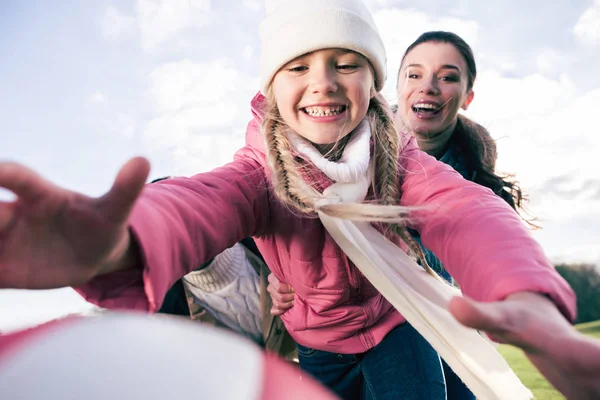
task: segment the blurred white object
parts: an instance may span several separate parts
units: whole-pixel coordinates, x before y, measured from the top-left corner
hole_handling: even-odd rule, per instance
[[[89,400],[112,399],[169,399],[173,398],[232,399],[300,399],[323,400],[336,398],[296,367],[274,356],[263,352],[251,342],[232,333],[173,317],[158,317],[139,314],[122,314],[113,313],[97,318],[77,318],[61,321],[18,334],[0,337],[0,398],[27,400],[50,399],[84,399]]]

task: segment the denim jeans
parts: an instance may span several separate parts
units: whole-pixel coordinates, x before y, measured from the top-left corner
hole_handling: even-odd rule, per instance
[[[475,396],[462,381],[450,367],[442,359],[442,365],[445,378],[446,382],[447,400],[476,400]]]
[[[338,354],[312,349],[298,345],[298,355],[300,367],[328,387],[345,400],[389,400],[393,399],[412,400],[446,400],[445,382],[440,358],[435,351],[410,324],[404,323],[393,330],[374,348],[362,354]]]

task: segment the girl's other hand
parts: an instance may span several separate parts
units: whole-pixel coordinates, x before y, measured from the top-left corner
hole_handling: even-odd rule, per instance
[[[15,193],[16,200],[9,202],[0,202],[0,288],[17,288],[40,289],[82,285],[97,275],[126,268],[128,262],[136,261],[127,226],[128,216],[143,187],[149,172],[149,162],[143,158],[134,158],[125,164],[119,172],[111,189],[103,197],[93,198],[61,188],[42,178],[35,172],[20,164],[0,161],[0,187]]]
[[[282,314],[294,306],[294,290],[290,285],[284,282],[280,282],[273,274],[269,274],[268,279],[269,283],[267,290],[270,294],[273,302],[273,306],[271,310],[271,315],[277,316]]]

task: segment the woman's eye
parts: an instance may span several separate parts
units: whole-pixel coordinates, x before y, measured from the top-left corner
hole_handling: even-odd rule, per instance
[[[413,73],[409,73],[408,75],[407,73],[407,78],[410,79],[417,79],[419,77],[418,74]]]
[[[448,76],[445,76],[441,77],[442,82],[443,81],[453,82],[457,82],[461,79],[459,77],[452,75]]]

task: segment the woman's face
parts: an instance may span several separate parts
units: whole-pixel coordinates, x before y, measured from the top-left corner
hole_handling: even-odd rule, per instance
[[[418,135],[427,135],[430,139],[441,133],[450,126],[454,125],[460,108],[467,109],[474,96],[473,90],[467,88],[468,82],[467,65],[461,54],[452,44],[437,42],[427,42],[418,45],[407,54],[401,67],[399,74],[397,90],[398,100],[398,116],[403,122]]]
[[[365,57],[352,51],[341,49],[325,49],[309,53],[292,60],[280,69],[274,77],[272,85],[273,93],[281,117],[292,130],[315,144],[321,145],[334,143],[347,135],[355,129],[365,116],[369,106],[374,80],[370,65]]]

